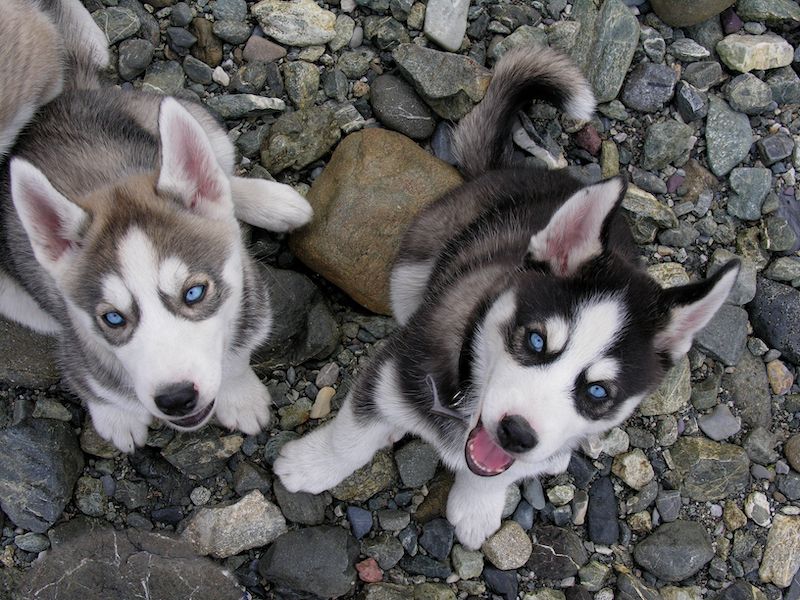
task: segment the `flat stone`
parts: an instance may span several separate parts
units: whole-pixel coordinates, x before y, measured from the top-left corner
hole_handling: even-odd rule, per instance
[[[739,307],[725,304],[719,310],[706,327],[695,336],[695,344],[704,351],[727,365],[734,365],[738,363],[744,353],[748,326],[748,319],[747,312]]]
[[[306,109],[300,109],[288,114],[281,115],[271,128],[267,139],[262,147],[261,162],[273,175],[288,168],[300,169],[325,155],[338,141],[341,135],[333,111],[325,107],[314,106]]]
[[[641,567],[657,575],[659,579],[671,582],[681,581],[695,574],[713,558],[714,551],[707,533],[701,524],[679,520],[671,523],[666,523],[659,527],[655,532],[635,546],[633,554],[636,561]]]
[[[424,26],[423,31],[426,37],[446,50],[453,52],[458,51],[461,46],[467,26],[467,16],[469,5],[469,0],[429,0],[426,8]]]
[[[234,45],[238,45],[244,43],[250,38],[253,28],[248,23],[225,20],[215,22],[212,30],[215,35],[224,41]]]
[[[794,49],[786,40],[775,34],[770,33],[761,35],[750,35],[734,34],[727,36],[717,44],[716,49],[722,61],[733,70],[745,73],[754,70],[767,70],[786,66],[792,63],[794,56]]]
[[[335,37],[335,29],[336,17],[332,12],[321,8],[312,0],[297,0],[290,2],[282,0],[263,0],[251,7],[251,12],[257,19],[265,34],[283,44],[293,46],[301,46],[324,45]]]
[[[411,39],[405,26],[394,18],[390,17],[369,16],[364,19],[364,35],[367,39],[371,40],[374,46],[381,51],[387,51],[396,48],[400,45],[410,43]]]
[[[402,44],[393,51],[393,56],[402,75],[413,84],[417,91],[433,110],[443,118],[457,120],[467,114],[475,104],[483,98],[491,78],[490,72],[468,57],[420,47],[415,44]]]
[[[484,559],[483,554],[479,551],[469,551],[459,544],[455,544],[451,553],[451,560],[455,571],[461,579],[473,579],[479,577],[483,571],[484,563]]]
[[[148,40],[142,39],[127,39],[118,45],[118,73],[120,77],[126,81],[131,81],[143,72],[152,61],[154,54],[154,46]]]
[[[731,412],[727,405],[723,404],[717,406],[711,413],[701,416],[698,420],[698,424],[700,428],[706,436],[713,440],[720,441],[732,436],[739,432],[741,428],[740,421]]]
[[[400,238],[408,224],[422,207],[459,183],[460,177],[454,169],[425,152],[410,140],[396,133],[377,129],[369,129],[352,134],[339,144],[322,175],[315,181],[308,198],[317,215],[314,222],[291,236],[290,247],[303,262],[348,293],[351,297],[374,312],[389,314],[389,270],[399,246]]]
[[[276,480],[273,486],[275,498],[282,513],[288,520],[305,525],[318,525],[324,521],[327,503],[324,494],[316,495],[304,492],[291,493],[287,491],[280,481]]]
[[[165,95],[175,95],[183,89],[185,78],[184,72],[180,64],[175,61],[162,61],[153,63],[147,68],[142,85],[142,90]]]
[[[678,518],[682,504],[679,490],[663,490],[658,493],[655,501],[659,514],[663,522],[673,522]]]
[[[536,525],[532,531],[533,545],[531,555],[527,562],[528,569],[535,570],[538,577],[549,579],[561,579],[575,575],[581,567],[588,562],[588,557],[578,536],[566,529],[549,525]]]
[[[793,577],[800,567],[800,516],[787,516],[779,514],[775,516],[767,538],[766,546],[759,571],[759,577],[763,582],[772,583],[781,588],[785,588],[791,585]]]
[[[621,0],[607,0],[602,6],[598,15],[596,34],[595,40],[590,52],[592,68],[586,74],[594,90],[598,103],[608,102],[616,98],[623,83],[625,75],[631,63],[639,38],[639,22]]]
[[[206,102],[206,106],[212,110],[225,120],[235,120],[247,117],[262,115],[285,111],[285,102],[279,98],[271,98],[248,94],[226,94],[209,98]]]
[[[772,419],[770,394],[768,380],[764,363],[760,358],[752,356],[749,352],[745,352],[733,373],[725,375],[722,381],[723,388],[730,390],[732,400],[744,422],[752,426],[770,427]]]
[[[69,424],[49,419],[29,419],[0,431],[0,447],[4,448],[5,458],[0,463],[0,508],[17,527],[43,534],[57,521],[70,498],[79,475],[83,469],[84,461],[77,438]]]
[[[503,570],[508,570],[520,568],[528,561],[532,551],[532,543],[524,529],[514,521],[507,521],[502,524],[500,529],[486,540],[481,549],[488,560],[497,568]]]
[[[109,46],[115,44],[123,40],[134,36],[139,30],[141,26],[141,21],[135,12],[127,8],[116,6],[111,6],[91,13],[94,21],[107,38]]]
[[[454,538],[454,528],[445,518],[436,518],[424,524],[422,534],[419,538],[419,544],[429,555],[438,560],[445,560],[450,553],[453,546]]]
[[[733,110],[751,115],[759,114],[768,110],[773,104],[773,96],[771,87],[750,73],[745,73],[732,79],[726,89],[726,96]]]
[[[787,282],[792,282],[800,277],[800,257],[785,256],[776,258],[763,272],[764,276],[774,281]]]
[[[244,438],[239,434],[222,436],[212,427],[207,427],[198,431],[184,434],[177,434],[170,443],[161,450],[162,456],[182,473],[192,479],[204,479],[221,471],[224,467],[227,460],[240,449]]]
[[[202,17],[197,17],[192,20],[189,30],[197,39],[197,43],[192,46],[191,51],[192,55],[212,67],[216,67],[222,62],[223,54],[223,45],[221,41],[213,32],[213,23]]]
[[[543,47],[548,45],[548,37],[546,32],[540,28],[527,25],[522,25],[508,36],[499,40],[496,37],[489,46],[488,55],[493,61],[497,61],[510,50],[521,47],[528,48]]]
[[[361,551],[364,555],[375,558],[381,568],[385,570],[393,568],[403,556],[405,551],[400,541],[392,535],[387,533],[379,533],[373,538],[364,540],[361,545]]]
[[[733,4],[734,0],[703,0],[696,2],[689,0],[651,0],[651,4],[658,17],[669,25],[683,27],[703,22],[717,15]]]
[[[657,590],[646,585],[642,580],[624,572],[619,574],[617,581],[617,597],[621,600],[661,600],[661,596]]]
[[[746,158],[752,144],[752,132],[749,121],[746,115],[732,111],[726,102],[711,95],[706,131],[706,139],[709,165],[713,173],[718,176],[725,175]]]
[[[800,6],[795,2],[791,0],[738,0],[736,6],[737,14],[743,19],[750,21],[764,21],[769,24],[776,24],[784,22],[800,22]]]
[[[710,51],[689,37],[678,39],[669,46],[668,52],[677,59],[683,62],[689,63],[701,60],[710,56]]]
[[[726,77],[722,70],[721,65],[715,61],[700,61],[686,66],[682,74],[683,79],[701,91],[705,92],[723,81]]]
[[[642,63],[635,68],[628,77],[622,92],[621,99],[626,107],[643,112],[656,112],[673,98],[677,76],[674,70],[666,65],[650,63]]]
[[[410,488],[417,488],[429,482],[433,477],[439,462],[439,456],[435,449],[427,443],[416,437],[394,452],[394,457],[403,486]]]
[[[337,597],[350,593],[354,588],[357,577],[354,565],[358,556],[358,545],[354,538],[343,528],[330,526],[314,526],[288,532],[277,538],[261,557],[258,564],[259,573],[268,581],[296,590],[310,593],[327,598]]]
[[[268,545],[287,531],[286,522],[278,507],[264,498],[260,491],[254,490],[233,504],[223,507],[200,508],[194,513],[182,534],[182,538],[192,545],[199,554],[225,558],[249,549]]]
[[[771,347],[780,351],[785,358],[796,364],[800,364],[800,291],[787,285],[759,277],[757,281],[757,291],[754,299],[748,306],[750,316],[755,333]]]
[[[667,373],[658,389],[644,400],[637,410],[644,416],[652,416],[675,413],[679,411],[686,406],[691,396],[691,371],[688,359],[684,357]]]
[[[112,596],[116,600],[135,600],[143,597],[158,598],[192,598],[196,600],[240,600],[242,592],[233,575],[207,558],[197,556],[191,546],[172,535],[132,529],[118,531],[103,521],[76,517],[50,531],[52,546],[45,557],[36,561],[26,573],[18,590],[19,598],[38,598],[44,600],[79,598],[86,600],[106,600]]]
[[[380,491],[387,489],[395,482],[397,475],[395,464],[388,452],[383,451],[376,453],[371,462],[357,470],[343,481],[331,490],[331,494],[336,498],[343,501],[358,502],[364,502]]]
[[[375,114],[381,122],[389,128],[399,132],[415,140],[427,139],[434,133],[435,121],[430,110],[410,85],[403,80],[391,75],[380,75],[373,83],[371,87],[371,104]]]
[[[612,464],[612,472],[629,486],[638,491],[643,489],[654,477],[654,471],[652,466],[642,450],[637,448],[632,451],[616,456]]]
[[[784,67],[778,69],[772,70],[767,77],[766,82],[770,87],[774,101],[779,105],[794,104],[800,103],[800,78],[791,67]]]
[[[254,35],[249,38],[243,51],[243,58],[249,62],[273,62],[285,56],[287,52],[285,48],[264,38]]]
[[[617,501],[610,477],[605,476],[599,479],[593,483],[589,491],[589,503],[587,513],[587,527],[589,539],[596,544],[612,545],[618,542],[620,532]]]
[[[689,122],[704,118],[708,112],[708,98],[706,94],[685,81],[679,81],[676,87],[675,100],[675,105],[684,121]]]
[[[773,134],[760,139],[757,143],[757,147],[762,161],[766,166],[770,166],[791,156],[794,149],[794,141],[792,137],[784,134]]]
[[[772,186],[772,174],[769,169],[757,167],[741,167],[732,169],[730,176],[730,186],[736,194],[729,197],[728,206],[728,213],[739,218],[747,220],[758,220],[761,216],[761,207]]]
[[[646,133],[643,151],[643,158],[642,167],[649,170],[655,170],[662,169],[674,161],[677,165],[686,160],[678,161],[684,156],[688,157],[688,152],[694,144],[693,128],[674,119],[655,123],[649,127]]]
[[[750,480],[749,468],[750,461],[744,449],[738,446],[714,442],[701,437],[681,437],[670,450],[675,474],[680,483],[682,494],[699,501],[718,500],[732,496],[746,488]]]

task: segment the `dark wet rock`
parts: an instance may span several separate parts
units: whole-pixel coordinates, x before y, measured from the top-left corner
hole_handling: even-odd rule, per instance
[[[675,98],[675,105],[684,121],[689,122],[701,119],[707,115],[708,111],[708,98],[706,94],[685,81],[679,81],[676,87]]]
[[[39,561],[25,575],[19,590],[21,598],[39,598],[43,600],[78,598],[85,600],[135,600],[143,597],[158,598],[193,598],[197,600],[240,600],[241,590],[231,575],[208,559],[197,556],[191,547],[172,536],[133,529],[119,531],[100,521],[79,517],[53,529],[50,535],[52,547],[45,558]]]
[[[692,522],[678,520],[661,526],[655,532],[634,547],[634,558],[639,565],[665,581],[674,582],[681,581],[693,575],[713,558],[714,551],[707,533],[701,524]]]
[[[680,492],[676,490],[661,490],[656,498],[656,506],[663,522],[671,522],[677,520],[682,505]]]
[[[785,134],[775,134],[764,137],[757,142],[757,148],[763,163],[767,166],[772,165],[779,161],[786,159],[791,155],[794,148],[794,140],[789,136]]]
[[[180,92],[183,88],[185,80],[185,75],[180,63],[173,61],[162,61],[153,63],[147,68],[142,87],[143,90],[165,95],[174,95]]]
[[[410,441],[401,448],[395,451],[394,456],[398,469],[399,474],[404,486],[410,488],[417,488],[429,482],[433,477],[439,462],[439,456],[435,449],[422,440],[415,438]]]
[[[751,426],[758,426],[769,427],[772,419],[771,404],[768,381],[765,366],[761,359],[753,356],[749,352],[745,352],[733,373],[725,374],[722,380],[722,387],[730,391],[733,403],[744,422]]]
[[[642,112],[656,112],[673,98],[677,76],[674,70],[666,65],[650,63],[643,63],[635,68],[628,77],[620,98],[627,107]]]
[[[193,81],[205,85],[210,85],[212,82],[213,69],[203,62],[191,56],[186,56],[183,62],[183,68],[187,76]]]
[[[358,554],[358,545],[354,538],[343,528],[328,526],[316,526],[288,532],[276,539],[259,560],[259,573],[267,580],[274,583],[328,598],[341,596],[350,592],[353,588],[357,579],[354,564]]]
[[[0,507],[14,524],[25,529],[39,533],[45,532],[60,516],[70,498],[79,475],[83,469],[84,461],[76,436],[69,424],[49,419],[27,419],[0,431],[0,445],[3,449],[4,457],[0,464]]]
[[[682,78],[702,92],[705,92],[724,80],[725,76],[719,63],[715,61],[701,61],[687,65],[682,74]]]
[[[275,320],[271,334],[266,343],[256,353],[256,360],[272,364],[298,364],[311,358],[322,359],[328,356],[335,348],[339,337],[338,327],[320,291],[306,276],[293,271],[264,267],[274,313],[281,315],[280,319]]]
[[[514,600],[517,598],[518,588],[517,576],[515,571],[502,571],[490,566],[486,566],[483,571],[483,577],[490,590],[505,600]]]
[[[366,536],[371,531],[373,524],[372,516],[371,512],[357,506],[349,506],[346,511],[347,518],[350,523],[351,531],[354,537],[359,540]]]
[[[714,442],[702,437],[682,437],[670,449],[674,467],[674,473],[680,485],[682,494],[698,501],[719,500],[740,492],[746,488],[750,480],[750,461],[744,449],[739,446]]]
[[[755,298],[748,306],[750,316],[755,333],[772,347],[776,348],[789,360],[796,364],[800,364],[800,291],[789,286],[760,277],[757,280],[757,290]]]
[[[438,560],[443,560],[448,556],[453,545],[454,537],[454,528],[446,519],[438,518],[429,522],[424,525],[422,534],[419,538],[419,545],[427,551],[429,555]]]
[[[642,167],[649,170],[656,170],[664,168],[670,163],[681,164],[688,159],[688,153],[694,144],[693,131],[692,127],[676,120],[671,119],[666,121],[654,123],[647,130],[644,143]]]
[[[246,23],[226,20],[214,22],[212,30],[214,34],[222,40],[231,44],[238,45],[246,42],[249,38],[252,32],[252,27]]]
[[[184,28],[178,27],[168,27],[166,31],[166,39],[170,49],[180,56],[184,56],[188,53],[188,49],[197,42],[197,38]]]
[[[222,436],[212,427],[207,427],[198,431],[185,434],[178,434],[161,452],[165,459],[183,473],[191,478],[203,479],[217,473],[224,468],[226,461],[241,448],[243,440],[242,436],[238,434]]]
[[[762,113],[769,109],[773,102],[772,90],[768,85],[758,78],[750,73],[746,73],[738,76],[731,80],[726,89],[726,95],[732,109],[736,111],[751,115]]]
[[[426,577],[435,577],[444,580],[452,574],[451,569],[447,563],[422,554],[417,554],[414,556],[404,556],[398,563],[403,570],[412,575],[422,575]]]
[[[276,480],[273,487],[276,500],[283,514],[287,519],[296,523],[307,525],[317,525],[323,523],[325,516],[326,499],[324,494],[315,495],[305,492],[292,493],[287,491],[280,481]]]
[[[138,16],[134,11],[127,8],[115,6],[112,6],[95,12],[91,15],[95,22],[108,39],[109,46],[133,36],[139,31],[141,24]]]
[[[575,575],[580,567],[588,561],[588,557],[578,536],[566,529],[549,525],[537,526],[532,529],[533,550],[527,562],[528,568],[534,570],[537,576],[550,579],[561,579]]]
[[[139,75],[143,73],[152,60],[154,55],[154,45],[147,40],[138,38],[123,41],[118,48],[118,72],[120,77],[127,81],[131,81]]]
[[[414,139],[420,140],[430,137],[434,130],[435,122],[430,111],[411,86],[401,79],[390,75],[383,75],[375,79],[371,87],[371,103],[376,115],[384,125]]]
[[[602,477],[593,483],[589,491],[589,502],[587,514],[587,524],[589,539],[598,544],[612,545],[618,542],[620,533],[617,502],[612,483],[610,477]]]
[[[726,304],[722,306],[706,327],[696,336],[695,343],[698,347],[727,365],[734,365],[738,363],[744,353],[747,334],[748,317],[746,311],[739,307]]]
[[[800,103],[800,78],[791,67],[785,67],[772,70],[767,77],[766,82],[771,89],[774,101],[779,105],[792,104],[796,104]]]
[[[758,220],[761,216],[761,207],[771,187],[772,181],[772,173],[768,169],[757,167],[739,167],[732,170],[730,174],[730,181],[731,187],[735,193],[729,196],[728,205],[728,214],[747,220]]]

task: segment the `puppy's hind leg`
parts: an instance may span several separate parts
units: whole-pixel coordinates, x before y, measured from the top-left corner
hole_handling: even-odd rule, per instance
[[[314,214],[308,201],[288,185],[262,179],[235,177],[230,177],[232,197],[237,218],[252,225],[274,232],[286,232],[307,224]]]
[[[291,441],[284,445],[274,465],[274,471],[280,478],[284,486],[291,492],[303,491],[315,494],[320,493],[337,485],[354,471],[368,462],[378,450],[396,440],[395,429],[377,417],[363,417],[353,412],[353,396],[349,396],[333,421],[317,429],[298,440]]]

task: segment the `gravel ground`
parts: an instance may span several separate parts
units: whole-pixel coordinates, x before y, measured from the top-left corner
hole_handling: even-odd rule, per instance
[[[254,360],[275,401],[272,429],[252,438],[210,427],[189,436],[154,428],[145,448],[125,457],[98,438],[79,403],[60,386],[46,340],[0,321],[0,549],[0,598],[367,598],[371,600],[478,598],[549,600],[800,598],[800,277],[800,208],[795,171],[800,167],[800,6],[793,0],[596,1],[408,0],[261,1],[239,0],[83,0],[112,44],[115,84],[201,100],[225,121],[241,155],[240,170],[252,177],[273,177],[309,194],[318,219],[310,229],[292,238],[251,230],[252,247],[270,274],[277,321],[274,336]],[[549,106],[537,103],[523,116],[514,141],[523,160],[568,168],[588,182],[623,172],[632,183],[623,206],[650,273],[666,286],[703,277],[736,254],[745,266],[728,303],[661,387],[625,425],[583,445],[565,473],[509,488],[504,526],[476,553],[461,548],[442,516],[451,478],[425,443],[405,439],[333,490],[317,496],[289,493],[272,477],[271,465],[281,444],[331,418],[358,373],[395,325],[386,315],[386,270],[397,236],[422,199],[427,201],[459,181],[451,163],[447,129],[483,97],[490,67],[508,48],[545,43],[571,53],[587,74],[601,104],[596,118],[588,124],[565,121]]]

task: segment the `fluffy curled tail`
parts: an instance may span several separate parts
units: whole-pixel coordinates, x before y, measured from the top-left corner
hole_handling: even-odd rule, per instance
[[[596,105],[591,87],[577,66],[563,54],[546,47],[531,47],[511,50],[497,63],[492,81],[482,102],[460,121],[454,133],[454,151],[460,167],[466,178],[473,178],[491,169],[501,168],[510,164],[512,129],[518,112],[531,100],[542,99],[553,103],[572,118],[587,120],[592,116]]]
[[[0,0],[0,106],[0,163],[13,146],[20,132],[31,120],[38,109],[66,90],[96,88],[100,85],[99,71],[108,66],[109,60],[106,37],[79,0]]]

